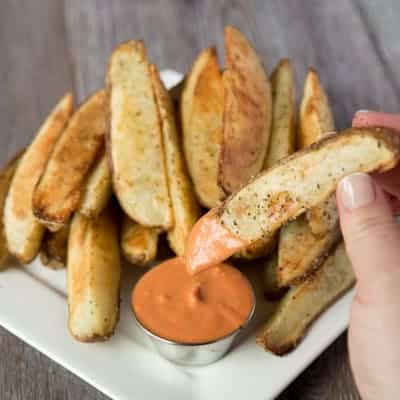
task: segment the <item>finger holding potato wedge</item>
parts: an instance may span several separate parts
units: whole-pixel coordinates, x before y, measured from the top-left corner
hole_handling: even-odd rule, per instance
[[[88,217],[91,218],[98,216],[106,206],[112,195],[112,185],[111,172],[106,154],[103,154],[95,164],[87,179],[78,211]]]
[[[56,143],[63,132],[73,112],[73,98],[71,93],[67,93],[58,103],[47,117],[33,141],[27,149],[19,162],[13,178],[7,195],[4,212],[4,225],[8,249],[21,263],[26,264],[33,260],[39,251],[45,228],[35,218],[32,208],[32,201],[36,185],[40,178]]]
[[[168,181],[168,187],[172,205],[174,219],[174,223],[167,233],[167,238],[171,247],[177,255],[182,256],[184,253],[186,241],[193,226],[200,216],[200,211],[190,179],[187,172],[183,153],[177,130],[173,105],[169,94],[161,81],[157,70],[155,66],[151,64],[151,76],[157,105],[161,123],[161,128],[165,154],[166,166]]]
[[[296,286],[291,287],[283,298],[274,314],[262,329],[257,338],[257,343],[266,350],[278,355],[283,355],[295,348],[305,335],[310,324],[330,305],[341,295],[352,287],[355,282],[355,277],[349,260],[345,251],[345,247],[342,242],[334,252],[324,263],[321,268],[308,277],[306,281]]]
[[[8,249],[7,244],[4,226],[4,220],[3,222],[5,203],[6,199],[14,173],[23,154],[23,150],[14,156],[3,168],[0,172],[0,271],[5,267],[5,263],[9,260],[11,255]]]
[[[58,140],[34,191],[32,203],[34,215],[40,222],[50,230],[55,231],[67,225],[72,214],[79,206],[84,190],[84,185],[90,171],[101,153],[105,141],[106,121],[106,91],[103,89],[90,96],[79,108],[72,117],[67,127]]]
[[[113,186],[115,193],[122,208],[129,217],[144,226],[157,227],[168,229],[173,225],[173,213],[168,188],[166,165],[163,147],[161,125],[154,93],[149,64],[143,42],[139,41],[129,41],[118,46],[114,51],[110,60],[107,79],[110,113],[110,131],[108,137],[108,151],[112,166]]]
[[[121,247],[124,258],[131,264],[141,267],[148,267],[152,261],[154,261],[157,255],[157,249],[160,232],[160,228],[146,227],[140,225],[125,215],[122,224],[121,243]]]
[[[258,173],[263,167],[265,158],[269,143],[270,133],[272,108],[271,91],[269,80],[259,56],[241,32],[231,26],[226,26],[225,31],[225,53],[226,65],[223,74],[224,95],[223,138],[219,178],[222,187],[228,194],[236,191]]]
[[[40,252],[40,259],[43,265],[51,269],[55,270],[64,268],[67,264],[67,251],[70,226],[68,225],[56,232],[46,231],[43,240]]]
[[[216,206],[225,196],[219,185],[218,178],[223,132],[224,92],[222,77],[215,48],[209,48],[201,52],[194,62],[189,73],[186,78],[181,98],[180,108],[182,125],[184,151],[189,172],[192,179],[197,197],[202,205],[209,208]]]
[[[69,319],[68,324],[71,335],[76,339],[83,342],[103,341],[112,336],[119,320],[121,268],[119,245],[117,226],[112,210],[108,207],[98,217],[90,219],[79,213],[75,214],[72,220],[68,245],[67,289],[68,295]]]

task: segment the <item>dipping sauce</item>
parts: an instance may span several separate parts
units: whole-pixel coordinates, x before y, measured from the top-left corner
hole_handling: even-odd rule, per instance
[[[201,271],[194,275],[189,273],[183,257],[179,257],[167,261],[150,270],[139,281],[132,292],[132,306],[137,320],[148,330],[160,337],[182,343],[202,343],[216,340],[228,335],[246,323],[251,313],[254,303],[254,295],[251,285],[245,276],[237,269],[226,264],[220,264],[206,270]]]
[[[189,272],[194,273],[213,266],[225,260],[239,250],[247,246],[247,242],[242,240],[222,225],[216,217],[217,210],[213,209],[197,221],[192,230],[188,239],[185,251],[185,258]]]

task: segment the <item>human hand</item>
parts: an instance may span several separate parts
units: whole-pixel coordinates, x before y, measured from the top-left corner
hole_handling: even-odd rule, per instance
[[[356,293],[352,306],[349,333],[349,344],[350,360],[357,385],[364,400],[376,399],[387,400],[400,398],[400,226],[395,223],[393,210],[398,208],[398,200],[393,203],[393,198],[400,198],[400,166],[382,175],[353,174],[340,182],[337,192],[337,200],[342,230],[347,251],[353,266],[357,278]],[[400,132],[400,116],[373,112],[358,112],[353,119],[353,126],[384,126]]]

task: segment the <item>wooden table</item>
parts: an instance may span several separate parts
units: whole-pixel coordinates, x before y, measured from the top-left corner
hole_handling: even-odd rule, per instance
[[[312,66],[318,69],[332,101],[338,128],[348,126],[356,109],[379,109],[391,112],[397,111],[400,97],[400,46],[399,33],[400,3],[395,0],[381,2],[364,0],[309,1],[287,0],[224,1],[212,0],[171,1],[165,0],[70,0],[66,1],[50,0],[2,0],[0,11],[0,108],[1,130],[0,161],[4,161],[32,138],[40,122],[58,98],[68,89],[73,89],[80,100],[102,85],[108,56],[117,43],[132,38],[144,38],[151,58],[160,68],[167,67],[186,72],[193,59],[202,48],[215,44],[223,55],[223,26],[228,23],[236,25],[251,39],[262,56],[268,69],[272,68],[281,57],[292,57],[296,67],[299,92],[308,66]],[[0,398],[5,400],[106,399],[102,394],[0,327]],[[282,394],[278,399],[354,399],[358,398],[349,367],[345,335],[343,335]]]

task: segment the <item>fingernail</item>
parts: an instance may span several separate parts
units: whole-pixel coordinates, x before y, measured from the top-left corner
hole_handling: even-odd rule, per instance
[[[346,177],[342,179],[339,185],[339,192],[340,198],[345,207],[350,210],[357,209],[366,206],[371,203],[375,200],[375,190],[374,183],[372,179],[368,174],[362,173],[356,173]]]
[[[366,109],[362,109],[355,112],[357,113],[355,114],[360,113],[366,113],[371,111]]]

